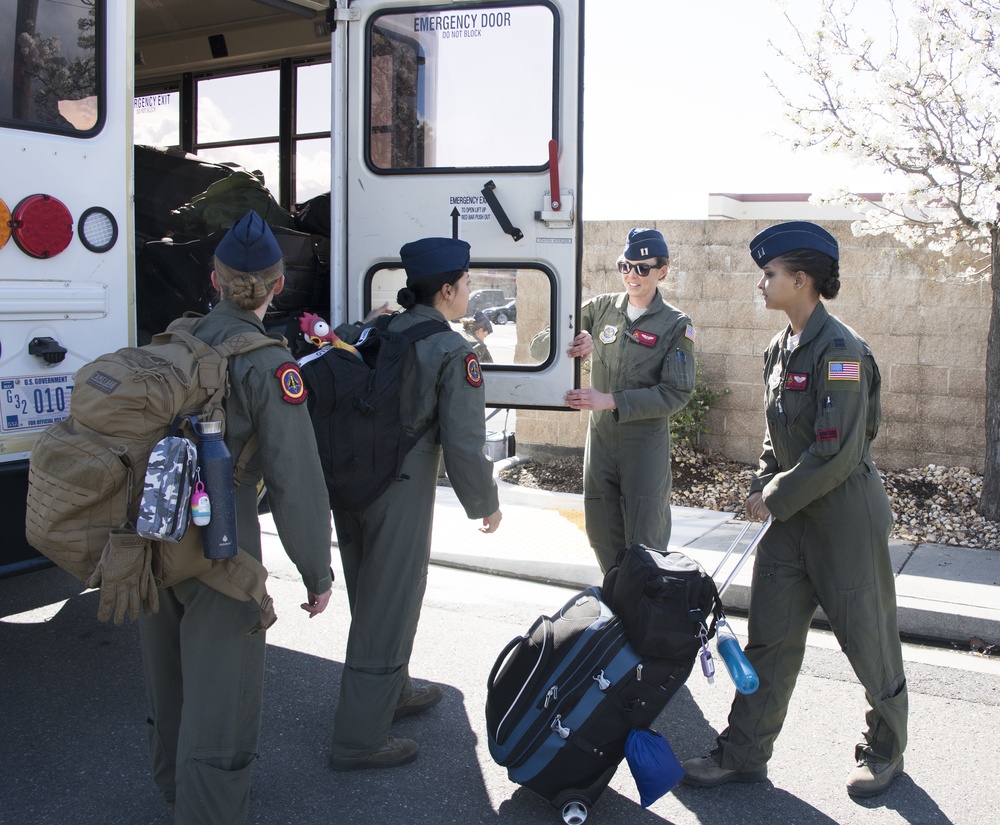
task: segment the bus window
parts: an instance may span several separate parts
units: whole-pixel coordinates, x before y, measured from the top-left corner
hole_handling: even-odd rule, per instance
[[[388,13],[375,17],[370,33],[368,61],[368,162],[375,171],[395,171],[467,168],[543,168],[547,161],[546,146],[554,134],[554,80],[555,27],[552,9],[542,5],[462,9],[414,13]]]
[[[181,112],[187,109],[176,85],[144,89],[134,100],[133,134],[136,145],[180,148],[211,162],[238,165],[250,171],[260,171],[271,194],[287,209],[330,191],[331,148],[330,143],[331,82],[329,61],[309,58],[298,61],[282,61],[278,69],[250,67],[233,74],[195,77],[194,123],[182,131]],[[289,166],[283,169],[280,148],[282,141],[290,142]],[[282,88],[290,90],[295,108],[282,105]]]
[[[549,328],[553,290],[552,274],[539,268],[506,268],[473,265],[469,273],[470,299],[466,317],[453,320],[452,327],[474,342],[476,328],[483,326],[472,323],[478,312],[490,320],[485,337],[480,339],[490,353],[492,364],[499,367],[516,365],[521,368],[539,365],[549,357],[547,337],[540,350],[537,341],[532,345],[538,334]],[[380,268],[370,274],[371,306],[380,306],[386,302],[394,312],[402,309],[396,302],[396,293],[405,285],[406,273],[400,268]]]
[[[296,68],[295,81],[296,85],[295,158],[295,184],[294,201],[300,204],[313,197],[330,191],[331,155],[330,150],[331,94],[331,68],[329,62],[301,65]]]
[[[167,92],[162,93],[137,96],[134,101],[134,112],[133,125],[134,143],[147,146],[180,147],[180,92]]]
[[[194,150],[197,155],[213,162],[238,164],[249,170],[258,170],[263,173],[265,184],[277,194],[279,177],[279,70],[271,70],[240,75],[204,78],[197,81],[197,127]]]
[[[0,122],[7,126],[86,137],[98,132],[104,108],[102,83],[97,79],[103,75],[103,64],[98,55],[98,20],[104,21],[103,0],[62,0],[58,3],[23,0],[0,3]]]

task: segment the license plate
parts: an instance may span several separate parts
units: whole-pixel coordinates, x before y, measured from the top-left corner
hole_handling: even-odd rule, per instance
[[[73,388],[74,374],[58,375],[30,376],[0,379],[0,432],[14,432],[44,428],[67,417],[70,411],[70,398]]]

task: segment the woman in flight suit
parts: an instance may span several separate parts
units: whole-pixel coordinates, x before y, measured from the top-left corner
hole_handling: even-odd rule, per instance
[[[657,286],[669,272],[668,248],[660,231],[633,228],[617,264],[626,292],[597,296],[582,307],[581,331],[568,349],[569,355],[584,357],[594,352],[590,388],[573,389],[564,396],[567,407],[591,411],[584,462],[585,524],[588,538],[604,573],[615,564],[618,551],[637,542],[666,550],[672,530],[669,503],[671,483],[669,417],[687,405],[695,386],[694,331],[690,317],[664,301]]]
[[[753,238],[749,251],[763,273],[758,285],[768,309],[784,311],[790,324],[770,342],[764,358],[766,429],[763,453],[744,508],[750,519],[774,519],[759,545],[752,584],[746,654],[761,682],[755,694],[736,694],[726,728],[711,755],[685,761],[686,783],[704,787],[765,779],[774,742],[781,729],[804,654],[807,633],[818,602],[865,690],[868,707],[864,739],[855,749],[856,766],[848,777],[847,792],[863,798],[882,793],[902,770],[907,737],[907,690],[897,625],[894,577],[887,544],[893,518],[885,489],[869,453],[881,420],[880,374],[868,343],[827,311],[820,298],[833,299],[840,290],[838,243],[829,233],[811,222],[791,222],[770,227]]]
[[[262,616],[256,601],[239,601],[193,578],[159,590],[160,611],[140,618],[139,629],[149,709],[149,743],[154,779],[174,813],[176,825],[237,825],[247,818],[252,768],[257,758],[264,679],[265,633],[256,631]],[[312,617],[326,610],[333,585],[330,564],[331,535],[322,471],[304,400],[301,376],[287,348],[271,346],[229,358],[225,442],[232,455],[239,456],[250,439],[259,437],[260,446],[248,464],[236,494],[238,545],[261,562],[261,544],[257,505],[257,483],[263,476],[281,543],[301,575],[308,594],[303,607]],[[264,332],[263,318],[272,299],[284,286],[282,253],[268,225],[251,210],[229,230],[216,249],[212,282],[222,299],[194,328],[194,335],[214,346],[239,333]]]
[[[469,518],[482,520],[481,532],[494,533],[501,519],[492,462],[485,455],[485,397],[481,367],[464,335],[448,328],[415,342],[406,357],[400,388],[400,417],[407,432],[427,431],[405,458],[399,480],[362,511],[333,511],[352,617],[329,763],[334,770],[394,767],[415,760],[419,749],[416,741],[388,736],[392,722],[423,711],[437,704],[444,694],[437,684],[414,686],[407,670],[426,584],[438,470],[442,453],[451,483]],[[405,311],[391,318],[389,329],[398,332],[432,319],[444,322],[465,316],[469,299],[468,273],[470,244],[450,238],[428,238],[404,245],[400,252],[408,280],[396,298]],[[341,325],[336,332],[346,341],[355,342],[362,331],[354,325]]]
[[[486,337],[493,333],[493,325],[489,318],[480,310],[475,313],[473,317],[464,319],[462,323],[463,329],[480,363],[494,363],[493,358],[485,342]]]

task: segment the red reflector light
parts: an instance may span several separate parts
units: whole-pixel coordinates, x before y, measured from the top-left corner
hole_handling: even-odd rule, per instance
[[[69,244],[73,236],[73,220],[68,208],[59,200],[48,195],[36,194],[24,198],[14,209],[11,224],[13,238],[22,251],[35,258],[49,258],[62,252]]]

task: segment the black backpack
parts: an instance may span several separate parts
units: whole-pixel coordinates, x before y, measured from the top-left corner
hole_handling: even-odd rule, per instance
[[[602,587],[604,600],[621,619],[629,641],[635,651],[643,655],[679,661],[693,661],[702,644],[715,635],[717,622],[723,615],[721,599],[714,581],[697,561],[680,552],[654,549],[641,544],[635,544],[619,552],[616,565],[607,572]]]
[[[408,436],[401,423],[399,396],[401,372],[411,344],[432,334],[451,329],[446,323],[434,320],[423,322],[400,333],[387,329],[391,316],[382,315],[364,331],[355,345],[358,355],[349,350],[331,346],[300,361],[300,369],[308,390],[308,404],[332,509],[360,511],[383,493],[394,480],[402,480],[400,473],[404,458],[427,430]]]

